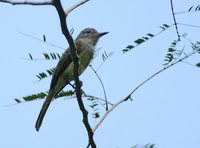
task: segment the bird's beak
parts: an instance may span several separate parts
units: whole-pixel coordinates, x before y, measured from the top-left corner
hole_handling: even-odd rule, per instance
[[[101,32],[100,34],[99,32],[99,37],[101,37],[109,33],[110,32]]]

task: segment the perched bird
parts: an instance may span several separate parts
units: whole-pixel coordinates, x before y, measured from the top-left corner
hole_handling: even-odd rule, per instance
[[[73,76],[74,70],[74,65],[71,56],[70,48],[68,48],[63,54],[55,69],[50,86],[50,89],[45,101],[40,112],[35,125],[36,131],[39,131],[40,128],[44,117],[49,106],[52,100],[70,81],[74,80],[74,74]],[[79,58],[79,65],[78,74],[81,75],[90,63],[94,55],[94,50],[99,38],[108,33],[109,32],[104,32],[100,33],[95,30],[96,29],[91,28],[87,28],[80,32],[80,33],[76,39],[75,40],[75,44]]]

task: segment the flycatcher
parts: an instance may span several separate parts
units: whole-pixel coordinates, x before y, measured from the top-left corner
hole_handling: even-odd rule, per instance
[[[68,48],[63,54],[55,69],[50,86],[50,89],[45,101],[40,112],[35,125],[36,131],[39,131],[40,128],[44,117],[49,106],[54,97],[71,81],[74,80],[74,65],[71,56],[70,48]],[[95,30],[96,29],[91,28],[87,28],[82,31],[81,32],[75,40],[75,44],[79,58],[79,65],[78,74],[81,75],[90,63],[93,58],[94,54],[95,45],[96,45],[99,39],[99,38],[108,33],[109,32],[104,32],[100,33]]]

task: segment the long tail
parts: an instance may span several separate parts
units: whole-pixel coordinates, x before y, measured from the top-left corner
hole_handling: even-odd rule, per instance
[[[43,104],[42,108],[40,112],[35,125],[36,131],[40,131],[39,130],[42,124],[44,117],[49,106],[54,96],[53,91],[50,91],[44,103]]]

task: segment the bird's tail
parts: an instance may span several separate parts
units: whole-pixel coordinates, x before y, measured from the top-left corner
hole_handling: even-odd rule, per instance
[[[50,91],[44,103],[43,104],[42,108],[40,112],[35,125],[36,131],[39,131],[40,128],[42,123],[47,110],[54,96],[54,95],[53,91]]]

